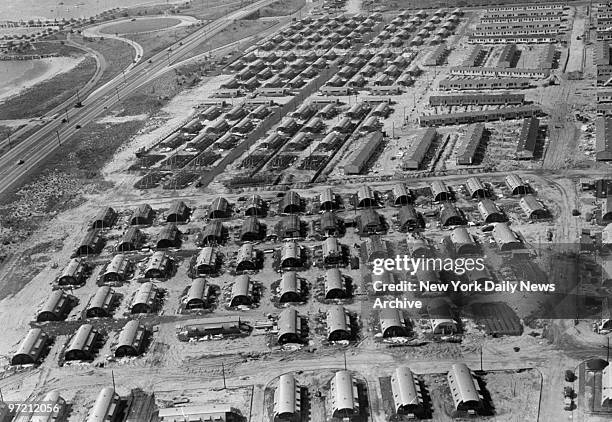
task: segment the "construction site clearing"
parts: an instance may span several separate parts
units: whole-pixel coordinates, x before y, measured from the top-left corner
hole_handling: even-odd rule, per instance
[[[608,300],[612,278],[612,175],[607,125],[598,114],[597,83],[595,5],[577,3],[387,10],[384,2],[325,1],[312,4],[279,31],[259,41],[230,63],[223,74],[209,78],[173,98],[147,130],[126,142],[102,171],[111,189],[89,193],[81,205],[58,214],[33,236],[32,245],[59,239],[62,245],[30,256],[48,264],[19,291],[1,301],[3,334],[0,420],[37,420],[25,411],[15,414],[14,403],[53,403],[54,421],[385,421],[474,419],[504,421],[609,420],[612,416],[612,373],[605,358],[612,322]],[[449,285],[454,279],[465,285],[490,280],[501,283],[555,283],[556,291],[544,295],[498,292],[475,295],[380,292],[374,286],[426,281]],[[391,271],[373,274],[374,261],[402,255],[418,258],[484,259],[484,269],[458,274],[439,268],[424,272]],[[396,306],[377,309],[382,301]]]

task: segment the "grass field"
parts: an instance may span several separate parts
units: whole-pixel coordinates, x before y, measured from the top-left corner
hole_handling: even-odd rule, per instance
[[[139,19],[135,21],[128,21],[122,22],[102,28],[99,32],[109,34],[134,34],[144,32],[160,30],[172,27],[180,23],[181,21],[175,18],[163,18],[151,18]]]
[[[200,28],[199,26],[184,26],[174,29],[170,29],[166,31],[138,34],[127,34],[125,37],[140,44],[143,48],[144,52],[143,59],[146,60],[156,54],[174,44]]]
[[[7,100],[0,108],[0,120],[5,120],[31,118],[42,116],[49,110],[60,104],[75,94],[76,90],[84,86],[94,74],[96,67],[95,60],[88,56],[85,60],[69,72],[63,73],[24,91],[20,94]]]
[[[104,57],[107,63],[107,67],[103,74],[99,84],[100,86],[107,82],[119,74],[133,62],[135,55],[134,49],[126,43],[121,41],[110,39],[95,39],[88,42],[81,37],[74,36],[73,40],[78,43],[100,52]]]
[[[212,38],[202,43],[194,50],[190,56],[196,56],[207,52],[211,50],[257,34],[262,32],[279,22],[276,20],[269,20],[265,21],[259,20],[240,20],[217,34]]]
[[[63,56],[78,57],[83,55],[83,51],[75,47],[68,45],[66,45],[60,41],[61,42],[45,41],[38,42],[34,42],[31,47],[24,50],[20,52],[13,52],[10,54],[21,55],[25,55],[38,54],[42,55],[51,54],[56,54],[59,56]]]
[[[278,2],[274,3],[270,6],[264,7],[260,10],[260,16],[263,17],[280,16],[284,16],[289,15],[296,12],[300,9],[305,6],[305,0],[279,0]]]
[[[230,12],[253,2],[255,0],[193,0],[180,5],[178,10],[174,9],[175,5],[169,4],[160,4],[156,6],[142,6],[130,8],[124,12],[129,16],[150,16],[159,15],[167,13],[174,13],[191,16],[203,20],[215,19],[223,16]]]
[[[121,111],[116,115],[117,117],[138,115],[143,114],[151,114],[155,112],[165,105],[169,99],[176,95],[180,91],[181,87],[179,80],[175,72],[168,72],[144,86],[137,92],[126,98],[115,108]]]

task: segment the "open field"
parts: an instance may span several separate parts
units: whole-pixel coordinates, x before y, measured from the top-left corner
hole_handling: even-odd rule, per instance
[[[296,12],[300,9],[306,4],[305,0],[280,0],[270,6],[262,8],[260,12],[260,17],[269,17],[284,16],[292,14]]]
[[[167,29],[180,23],[180,20],[175,18],[149,18],[147,19],[139,19],[135,21],[123,22],[108,26],[101,30],[102,33],[111,34],[130,34]]]
[[[143,59],[145,60],[174,44],[200,28],[197,26],[187,26],[183,27],[178,27],[174,29],[170,29],[165,31],[158,31],[149,33],[135,34],[126,34],[125,37],[140,44],[143,47],[144,51]]]
[[[124,42],[112,39],[85,39],[74,35],[73,40],[78,43],[97,51],[104,57],[104,72],[98,84],[99,86],[103,85],[118,75],[133,62],[135,53],[133,48]]]
[[[267,20],[261,20],[241,20],[236,22],[231,26],[218,33],[213,39],[205,41],[192,53],[192,56],[196,56],[228,44],[256,35],[277,24],[279,21]]]

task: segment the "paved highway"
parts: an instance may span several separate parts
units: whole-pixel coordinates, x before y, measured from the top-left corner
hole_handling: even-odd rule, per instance
[[[262,7],[278,0],[260,0],[213,22],[183,39],[169,48],[155,55],[148,61],[131,67],[124,75],[120,75],[87,97],[83,102],[83,107],[74,109],[68,123],[62,123],[60,116],[46,124],[38,131],[5,153],[0,159],[0,195],[8,192],[21,178],[34,169],[46,158],[58,148],[60,144],[78,132],[77,127],[84,126],[92,121],[107,109],[112,107],[124,97],[128,96],[156,77],[171,64],[180,60],[189,54],[200,45],[200,43],[220,32],[234,21],[245,17]],[[22,164],[17,163],[23,160]]]

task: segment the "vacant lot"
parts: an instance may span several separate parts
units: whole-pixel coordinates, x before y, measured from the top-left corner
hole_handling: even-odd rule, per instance
[[[278,16],[285,16],[296,12],[300,9],[305,6],[305,0],[281,0],[261,9],[260,14],[261,17]]]
[[[128,21],[122,22],[102,28],[99,32],[109,34],[132,34],[167,29],[180,23],[180,20],[175,18],[147,18],[145,19],[139,19],[135,21]]]
[[[121,41],[110,39],[96,39],[92,40],[79,37],[73,37],[73,41],[95,50],[99,52],[104,58],[106,63],[106,67],[98,85],[100,86],[109,81],[119,74],[133,62],[135,55],[134,49],[126,43]]]
[[[239,20],[214,36],[213,38],[201,43],[192,53],[191,56],[195,56],[240,40],[261,33],[279,22],[275,20],[268,20],[264,21],[260,20]]]
[[[124,36],[136,42],[142,46],[144,51],[143,59],[145,60],[151,57],[183,39],[201,27],[193,25],[195,26],[185,26],[165,31],[137,34],[129,34]]]

